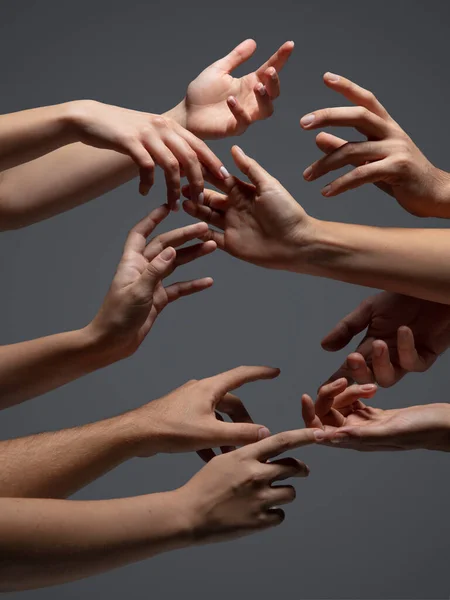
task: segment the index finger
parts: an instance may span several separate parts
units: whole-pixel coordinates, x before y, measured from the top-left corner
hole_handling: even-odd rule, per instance
[[[265,379],[272,379],[278,376],[280,372],[280,369],[264,366],[241,366],[203,380],[212,386],[219,397],[221,397],[227,392],[237,388],[247,383]]]
[[[362,106],[384,119],[389,117],[389,114],[371,91],[365,89],[348,79],[333,73],[328,72],[323,75],[324,82],[327,86],[336,91],[355,104]]]
[[[190,146],[196,154],[200,162],[214,175],[221,181],[222,181],[230,177],[230,176],[222,161],[218,158],[205,142],[197,137],[189,131],[180,126],[177,126],[176,131]]]
[[[151,211],[150,213],[135,225],[130,231],[124,246],[124,250],[127,251],[131,250],[142,251],[145,247],[147,237],[152,233],[157,226],[159,224],[167,217],[170,211],[168,205],[164,204]]]
[[[293,52],[294,46],[294,41],[287,41],[278,49],[276,53],[271,56],[268,61],[267,61],[256,70],[256,75],[261,78],[265,71],[270,67],[274,67],[277,72],[280,72]]]
[[[255,458],[261,462],[265,462],[270,459],[290,450],[315,443],[314,429],[300,429],[296,430],[286,431],[264,439],[258,442],[249,445],[241,449],[240,452],[245,452],[252,457]]]

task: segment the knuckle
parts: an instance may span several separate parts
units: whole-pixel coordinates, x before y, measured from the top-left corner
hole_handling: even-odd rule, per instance
[[[152,124],[156,127],[161,129],[163,128],[167,128],[168,124],[166,119],[160,115],[157,115],[152,118]]]
[[[165,161],[164,166],[165,170],[169,171],[172,174],[176,174],[179,170],[179,164],[175,157],[168,157]]]

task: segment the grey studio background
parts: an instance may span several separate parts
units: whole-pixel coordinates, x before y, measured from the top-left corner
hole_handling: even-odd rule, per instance
[[[273,118],[252,127],[238,142],[280,179],[310,214],[323,219],[378,225],[446,228],[447,222],[422,221],[403,212],[392,199],[370,186],[327,201],[318,193],[322,182],[306,184],[300,173],[318,155],[313,134],[301,131],[298,118],[313,109],[342,103],[322,84],[321,75],[326,69],[349,76],[374,91],[432,161],[444,168],[450,164],[449,132],[448,27],[450,8],[447,2],[268,1],[200,1],[47,1],[1,0],[0,11],[1,113],[80,98],[90,98],[151,112],[163,112],[180,100],[188,83],[198,72],[248,36],[258,40],[258,53],[240,72],[259,66],[284,40],[295,39],[296,49],[282,76],[282,92]],[[449,457],[444,454],[421,452],[366,455],[312,446],[294,454],[310,464],[311,477],[296,484],[298,497],[280,528],[235,542],[175,552],[93,578],[50,589],[21,593],[23,599],[159,598],[270,599],[275,595],[303,598],[448,598],[450,593],[448,507],[450,502]],[[369,294],[371,290],[319,279],[263,270],[218,253],[179,271],[180,278],[213,275],[214,289],[180,301],[165,312],[136,356],[20,406],[0,413],[0,437],[6,438],[73,426],[112,415],[142,404],[194,378],[200,378],[242,364],[269,364],[282,368],[277,381],[249,385],[240,392],[256,420],[276,431],[301,426],[300,394],[312,393],[345,356],[322,352],[319,341],[335,322]],[[0,235],[1,282],[0,311],[1,344],[11,343],[85,325],[95,314],[107,290],[129,228],[153,206],[165,200],[162,173],[147,200],[138,196],[136,181],[85,206],[29,228]],[[80,499],[96,499],[141,494],[179,487],[201,466],[196,455],[176,455],[130,461],[76,495]],[[447,400],[448,357],[443,358],[426,374],[409,376],[393,389],[378,393],[376,405],[388,407]],[[233,139],[212,144],[230,170]],[[190,222],[187,216],[179,213],[167,221],[166,228]]]

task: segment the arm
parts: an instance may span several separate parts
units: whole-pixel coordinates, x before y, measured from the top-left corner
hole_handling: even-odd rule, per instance
[[[64,119],[54,119],[61,124],[50,127],[48,122],[43,123],[44,137],[54,136],[53,146],[43,143],[35,156],[54,149],[51,153],[11,169],[0,174],[0,229],[12,229],[29,225],[85,203],[135,178],[139,173],[139,161],[128,151],[122,154],[109,149],[90,147],[82,143],[69,143],[83,137],[83,141],[87,141],[85,132],[87,128],[92,137],[91,119],[86,119],[86,114],[72,109]],[[251,56],[257,47],[254,41],[247,39],[228,55],[207,68],[190,84],[185,98],[173,109],[162,115],[164,123],[188,142],[209,170],[220,176],[222,165],[206,147],[193,140],[197,136],[202,139],[217,138],[241,134],[252,122],[269,117],[273,111],[273,100],[280,94],[278,75],[292,52],[294,43],[288,41],[265,63],[256,71],[239,78],[231,77],[231,71]],[[125,110],[128,116],[133,115],[133,131],[127,136],[136,139],[136,128],[149,126],[149,118],[159,116]],[[190,178],[197,196],[202,192],[203,179],[197,170]],[[167,156],[158,154],[172,182],[176,173],[171,176]],[[170,183],[173,193],[169,199],[172,203],[178,197],[177,184]],[[144,192],[148,191],[151,181],[147,177],[142,188]],[[105,105],[91,102],[88,106],[97,108]],[[119,128],[118,118],[114,116],[114,128]],[[134,126],[134,118],[139,119],[139,124]],[[19,140],[26,143],[24,133]],[[116,110],[125,111],[116,107],[107,107]],[[63,142],[69,145],[59,149]],[[61,108],[55,107],[56,112],[61,112]],[[25,157],[29,160],[33,155],[29,154]],[[190,130],[183,134],[184,127]]]
[[[0,497],[65,498],[123,462],[134,457],[149,457],[158,453],[198,451],[204,459],[210,459],[215,455],[210,448],[241,446],[262,439],[270,434],[266,428],[253,422],[241,400],[228,391],[251,381],[276,377],[280,371],[267,367],[240,367],[201,381],[191,381],[162,398],[153,401],[139,408],[109,419],[79,427],[0,442]],[[219,411],[231,419],[232,423],[221,420],[217,417]]]
[[[314,442],[313,431],[303,430],[285,432],[213,459],[184,486],[176,491],[123,499],[87,502],[60,500],[16,499],[0,499],[0,589],[4,591],[21,590],[59,584],[99,573],[150,557],[162,552],[197,544],[203,544],[236,538],[279,525],[284,521],[284,513],[279,506],[290,503],[295,499],[295,489],[289,485],[271,486],[274,481],[283,481],[290,477],[304,477],[308,475],[307,466],[295,459],[289,458],[265,462],[283,452]]]
[[[174,249],[202,235],[208,228],[203,224],[195,224],[165,233],[152,239],[147,244],[147,238],[155,228],[169,213],[168,205],[164,205],[154,210],[131,230],[126,243],[124,253],[109,291],[99,312],[90,324],[83,329],[7,346],[0,348],[0,408],[7,407],[52,390],[88,373],[129,356],[134,353],[146,337],[161,311],[170,303],[184,296],[207,289],[213,284],[212,279],[206,278],[172,284],[164,287],[162,281],[178,267],[212,252],[216,247],[214,242],[200,243],[177,251]]]
[[[253,185],[249,185],[232,176],[223,182],[211,177],[210,181],[225,193],[205,190],[205,203],[201,206],[188,200],[183,207],[191,216],[199,218],[214,227],[204,238],[214,240],[220,248],[241,259],[266,267],[331,278],[350,283],[383,289],[441,303],[450,304],[450,262],[444,258],[450,256],[450,233],[446,230],[385,228],[326,222],[311,218],[279,182],[268,174],[260,165],[235,146],[233,150],[233,157],[239,169],[248,176]],[[190,197],[189,189],[183,188],[184,196]]]

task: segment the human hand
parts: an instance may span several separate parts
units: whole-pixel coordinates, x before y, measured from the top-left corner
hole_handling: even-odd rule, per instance
[[[374,183],[393,196],[403,208],[414,215],[423,217],[436,216],[448,216],[450,212],[450,205],[448,201],[449,174],[432,165],[396,121],[391,116],[371,92],[362,88],[346,78],[327,72],[324,76],[324,83],[333,90],[341,94],[357,106],[330,108],[315,111],[304,116],[300,122],[302,127],[307,130],[331,126],[352,127],[367,137],[367,142],[349,142],[328,133],[320,132],[316,139],[317,146],[327,154],[304,170],[303,176],[308,181],[313,181],[330,172],[348,165],[357,167],[336,179],[322,189],[322,194],[327,197],[334,196],[367,183]]]
[[[204,142],[169,117],[126,109],[89,100],[71,102],[71,119],[75,127],[76,137],[86,144],[97,147],[111,149],[129,155],[140,169],[140,181],[139,190],[145,196],[153,185],[155,164],[159,166],[165,171],[168,204],[171,209],[178,210],[177,201],[180,197],[180,177],[186,174],[194,200],[200,201],[204,186],[202,166],[221,179],[227,174],[221,162]]]
[[[235,145],[231,151],[237,167],[250,179],[251,185],[232,176],[222,181],[209,178],[210,182],[223,191],[224,195],[212,190],[205,190],[204,206],[190,201],[184,202],[183,207],[188,214],[213,226],[221,231],[210,229],[203,239],[213,239],[221,249],[238,258],[264,267],[278,269],[289,269],[297,255],[302,244],[307,245],[308,234],[313,222],[297,202],[277,180],[271,176],[254,160],[249,157]],[[182,190],[185,198],[190,198],[190,190],[186,187]]]
[[[285,518],[284,511],[279,506],[292,502],[296,497],[295,489],[289,485],[271,485],[275,482],[292,477],[305,477],[310,473],[305,464],[291,457],[269,461],[281,453],[315,442],[313,430],[304,429],[280,433],[232,452],[215,457],[185,485],[176,492],[182,496],[181,504],[189,515],[196,540],[200,543],[219,541],[239,537],[280,524]]]
[[[376,381],[381,387],[389,387],[395,384],[408,372],[423,372],[429,369],[450,344],[450,306],[393,293],[382,292],[366,299],[352,312],[341,320],[322,341],[322,347],[328,351],[338,351],[345,347],[357,335],[366,329],[364,338],[337,371],[330,377],[329,381],[344,377],[350,382],[354,381],[360,384]]]
[[[100,344],[117,359],[124,358],[134,353],[148,334],[157,317],[168,304],[180,298],[209,288],[214,281],[210,278],[203,278],[164,286],[163,279],[167,277],[178,267],[213,252],[217,246],[214,241],[202,242],[176,251],[175,248],[196,238],[202,237],[208,229],[202,222],[167,232],[152,239],[147,243],[147,238],[155,228],[170,213],[167,204],[154,210],[131,230],[126,241],[123,255],[108,293],[99,312],[88,327],[94,339],[98,339]]]
[[[357,398],[363,396],[351,390],[361,386],[351,386],[345,390],[347,383],[345,378],[320,388],[315,406],[310,396],[306,395],[302,396],[302,413],[306,427],[313,428],[316,441],[326,445],[362,451],[429,449],[450,451],[450,404],[434,404],[389,410],[384,410],[367,406]]]
[[[192,380],[163,397],[127,413],[123,417],[133,434],[137,456],[148,456],[158,453],[171,453],[197,451],[206,461],[215,456],[211,448],[239,446],[255,442],[270,435],[269,430],[265,427],[254,423],[241,400],[229,391],[250,382],[265,379],[273,379],[279,375],[279,369],[261,366],[242,366],[202,380]],[[223,421],[220,412],[232,419],[232,423]]]
[[[256,41],[249,39],[241,43],[226,56],[209,66],[189,85],[184,100],[176,107],[167,113],[194,134],[204,139],[215,139],[242,134],[250,125],[256,121],[268,118],[273,112],[273,100],[279,96],[280,90],[279,73],[289,58],[294,48],[294,42],[285,42],[272,57],[255,71],[239,78],[232,77],[231,72],[250,58],[256,50]]]

